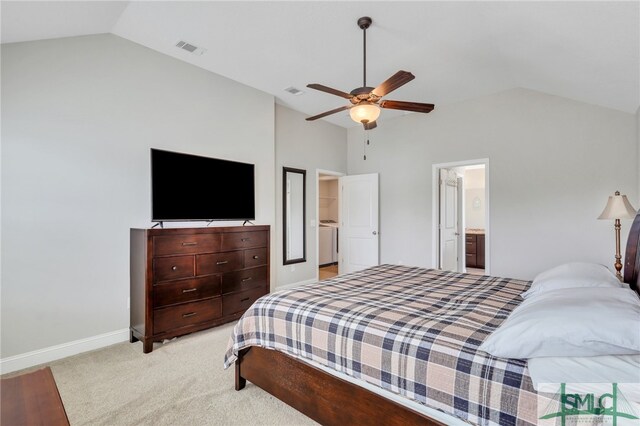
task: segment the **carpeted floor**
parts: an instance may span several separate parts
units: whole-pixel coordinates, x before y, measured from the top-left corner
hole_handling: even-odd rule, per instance
[[[143,355],[141,342],[125,343],[63,359],[50,364],[71,425],[190,425],[311,425],[316,423],[250,383],[240,392],[234,390],[234,369],[223,370],[222,366],[224,353],[234,324],[230,324],[175,339],[162,345],[155,344],[153,353]]]

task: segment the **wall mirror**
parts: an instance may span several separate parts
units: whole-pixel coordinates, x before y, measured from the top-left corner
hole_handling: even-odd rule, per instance
[[[284,252],[283,265],[306,262],[306,172],[305,170],[283,167],[283,244]]]

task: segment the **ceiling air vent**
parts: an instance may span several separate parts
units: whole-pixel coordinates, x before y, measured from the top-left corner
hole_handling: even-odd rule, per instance
[[[179,48],[193,54],[200,55],[204,54],[206,51],[206,49],[201,48],[189,43],[185,41],[179,41],[175,46]]]
[[[303,91],[292,86],[293,87],[289,87],[283,90],[290,93],[294,95],[300,95],[304,93]]]

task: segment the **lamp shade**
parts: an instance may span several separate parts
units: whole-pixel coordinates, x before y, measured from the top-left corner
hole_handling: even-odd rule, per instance
[[[359,123],[372,123],[378,118],[380,114],[380,110],[377,106],[370,103],[360,103],[350,109],[350,115],[353,120]]]
[[[607,219],[631,219],[635,217],[636,211],[630,203],[626,196],[627,195],[620,195],[619,191],[616,191],[615,196],[608,196],[608,201],[602,213],[598,218],[602,220]]]

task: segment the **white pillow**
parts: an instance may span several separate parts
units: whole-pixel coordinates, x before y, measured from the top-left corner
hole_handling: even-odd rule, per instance
[[[553,356],[586,356],[640,354],[640,300],[633,290],[622,288],[595,288],[572,288],[549,291],[530,297],[522,302],[496,330],[480,345],[480,349],[497,357],[522,359],[527,358]]]
[[[593,263],[581,262],[574,262],[570,263],[566,263],[545,271],[536,276],[529,290],[520,295],[525,299],[533,295],[552,290],[566,288],[589,287],[604,287],[623,288],[624,286],[612,272],[608,268],[603,265]]]
[[[546,357],[532,358],[528,360],[529,373],[536,391],[540,390],[539,385],[543,383],[640,383],[640,355],[608,355],[604,356],[584,357]]]

